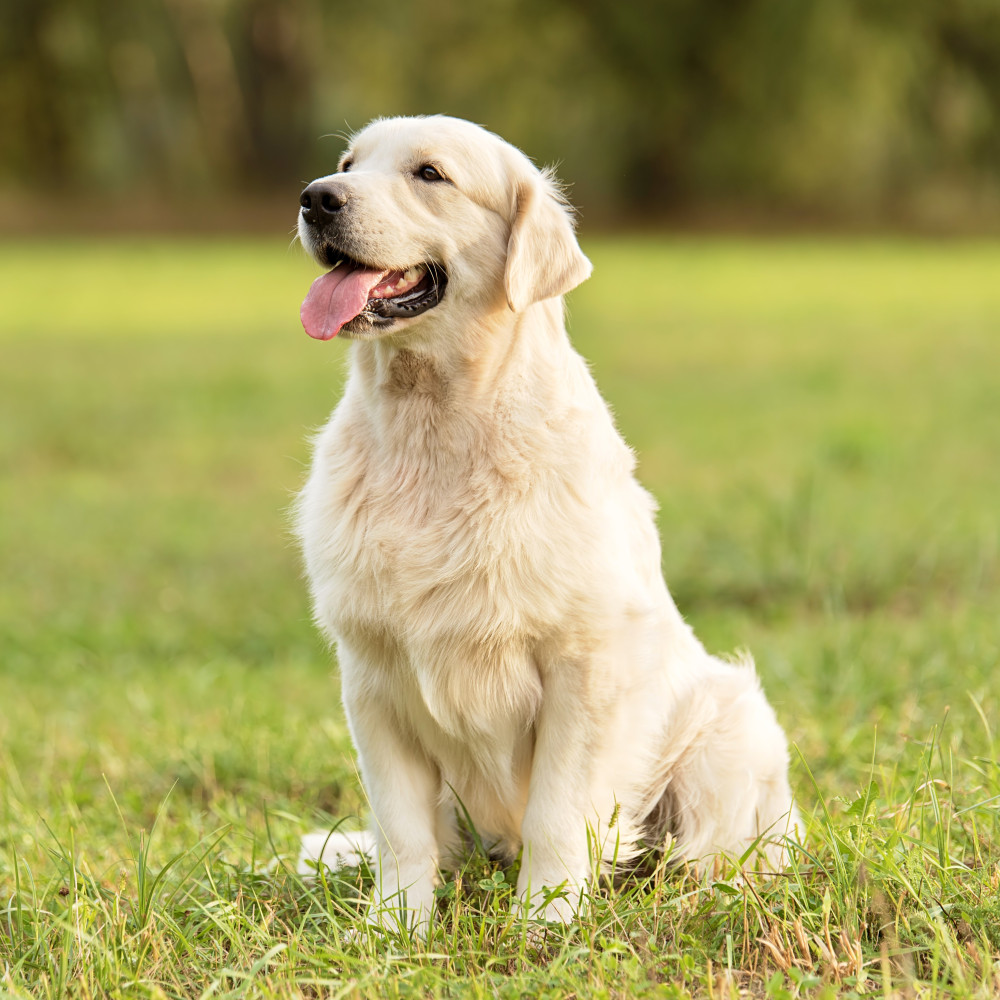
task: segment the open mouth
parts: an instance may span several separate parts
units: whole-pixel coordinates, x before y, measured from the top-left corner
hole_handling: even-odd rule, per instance
[[[328,340],[344,330],[349,333],[360,333],[373,327],[388,327],[396,320],[418,316],[436,306],[442,299],[448,278],[443,268],[432,262],[417,264],[403,270],[380,269],[366,265],[328,246],[319,254],[332,269],[313,282],[300,310],[301,319],[306,332],[315,339]]]

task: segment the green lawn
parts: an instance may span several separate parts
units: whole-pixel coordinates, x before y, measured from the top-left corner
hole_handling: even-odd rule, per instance
[[[1000,244],[806,240],[585,240],[596,275],[570,298],[571,329],[640,458],[640,475],[660,500],[665,573],[680,607],[712,650],[748,646],[796,750],[792,778],[810,829],[796,868],[785,877],[746,883],[724,869],[708,884],[663,867],[602,893],[581,923],[531,947],[510,912],[510,884],[479,858],[445,893],[441,929],[427,951],[404,941],[349,938],[363,875],[315,887],[288,874],[301,832],[364,812],[329,656],[312,627],[285,510],[305,471],[308,433],[325,419],[343,381],[345,346],[308,340],[296,315],[314,268],[280,241],[3,243],[0,257],[0,996],[634,997],[847,995],[994,996],[1000,989],[1000,252]]]

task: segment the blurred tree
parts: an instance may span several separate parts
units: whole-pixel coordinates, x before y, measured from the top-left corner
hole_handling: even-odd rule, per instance
[[[197,116],[200,126],[200,143],[210,165],[214,177],[221,182],[228,182],[240,175],[239,166],[248,162],[250,146],[243,95],[230,42],[223,19],[224,11],[222,5],[202,0],[165,0],[167,10],[173,19],[176,35],[180,42],[193,87]]]
[[[317,10],[303,0],[250,0],[233,10],[232,33],[243,100],[249,155],[243,163],[243,177],[256,187],[271,188],[293,179],[306,161],[311,140],[316,86],[316,60],[308,39],[319,34]]]
[[[92,41],[85,16],[70,0],[54,0],[50,3],[36,3],[31,0],[9,0],[5,7],[0,45],[0,99],[4,117],[4,148],[3,165],[5,175],[40,186],[71,181],[81,156],[80,144],[84,136],[73,123],[84,111],[85,94],[80,88],[81,76],[86,72]]]
[[[5,0],[0,48],[1,184],[8,193],[51,190],[180,196],[202,191],[236,199],[273,191],[294,192],[300,182],[330,168],[341,142],[324,136],[381,114],[447,112],[480,121],[545,161],[558,160],[590,216],[649,217],[689,208],[950,222],[1000,216],[1000,2],[994,0],[562,0],[444,0],[425,8],[378,0],[361,5],[321,0]]]

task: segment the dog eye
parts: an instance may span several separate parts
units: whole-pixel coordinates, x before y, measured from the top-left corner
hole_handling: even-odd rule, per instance
[[[432,165],[426,164],[417,169],[416,175],[423,180],[428,182],[432,182],[444,180],[444,176]]]
[[[353,164],[351,160],[347,159],[349,160],[345,160],[341,166],[341,172],[348,173]]]

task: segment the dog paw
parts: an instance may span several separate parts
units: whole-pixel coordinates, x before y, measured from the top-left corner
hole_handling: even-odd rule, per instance
[[[305,834],[302,838],[296,868],[298,874],[307,876],[314,875],[320,865],[333,871],[345,868],[356,868],[373,862],[375,851],[374,839],[368,831],[346,832],[319,832]]]

